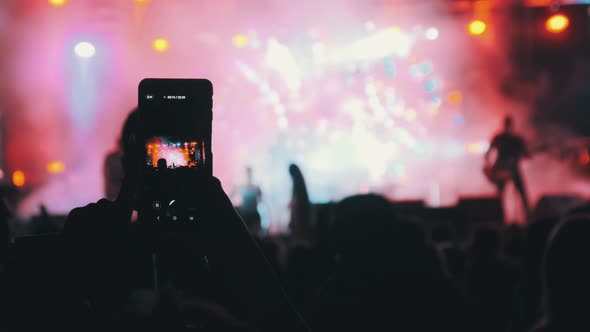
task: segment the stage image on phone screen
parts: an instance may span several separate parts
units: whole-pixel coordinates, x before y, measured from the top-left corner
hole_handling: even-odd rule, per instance
[[[187,168],[198,168],[206,163],[206,145],[204,139],[187,141],[168,137],[158,136],[147,140],[146,145],[146,166],[159,169],[164,168],[168,169]]]

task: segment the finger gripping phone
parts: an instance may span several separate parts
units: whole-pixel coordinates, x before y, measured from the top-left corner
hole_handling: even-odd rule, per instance
[[[213,85],[208,79],[143,79],[139,85],[139,128],[138,147],[141,158],[140,175],[140,188],[138,206],[139,220],[144,223],[159,224],[180,224],[197,222],[196,209],[186,202],[192,191],[198,190],[198,179],[212,176],[213,158],[211,147]]]

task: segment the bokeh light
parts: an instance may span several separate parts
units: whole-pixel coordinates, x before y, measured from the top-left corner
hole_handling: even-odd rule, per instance
[[[92,44],[88,42],[85,41],[77,43],[74,47],[74,52],[78,57],[85,58],[90,58],[94,56],[96,52],[96,50],[93,44]]]
[[[65,6],[67,4],[67,0],[48,0],[48,3],[53,6],[58,8],[61,7]]]
[[[164,38],[160,37],[155,39],[154,40],[152,43],[152,47],[155,51],[160,52],[164,52],[168,50],[170,46],[168,40]]]
[[[288,118],[283,116],[282,116],[278,118],[277,123],[278,127],[283,130],[288,128]]]
[[[458,91],[452,91],[448,96],[448,100],[451,105],[456,105],[461,103],[463,99],[463,95]]]
[[[65,165],[63,162],[59,161],[52,161],[54,162],[50,162],[47,166],[47,171],[50,173],[56,174],[61,173],[65,170]]]
[[[479,36],[483,35],[486,31],[487,29],[487,25],[484,21],[480,20],[472,20],[468,25],[467,29],[469,33],[473,36]]]
[[[232,44],[237,48],[243,48],[247,46],[248,44],[248,38],[244,35],[240,34],[236,34],[232,39]]]
[[[485,142],[472,142],[467,144],[466,149],[468,153],[473,154],[481,154],[485,153],[488,149],[489,147],[489,143]]]
[[[12,177],[12,181],[14,186],[18,187],[22,187],[25,185],[26,181],[24,172],[20,170],[17,170],[13,172]]]
[[[547,30],[550,32],[554,33],[558,33],[562,32],[568,28],[569,24],[569,18],[566,16],[562,14],[554,14],[547,19],[545,25]]]
[[[439,35],[439,31],[437,28],[431,27],[426,30],[425,35],[426,39],[431,40],[435,40],[437,39]]]

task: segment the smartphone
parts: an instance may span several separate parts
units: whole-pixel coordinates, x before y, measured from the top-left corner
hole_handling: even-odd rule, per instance
[[[212,108],[213,86],[208,79],[143,79],[139,85],[139,146],[142,158],[138,208],[138,221],[156,224],[170,224],[197,223],[196,208],[186,205],[184,198],[193,190],[200,190],[195,184],[195,179],[212,176],[213,162],[213,154],[211,149],[212,125]],[[178,205],[182,200],[183,206]]]

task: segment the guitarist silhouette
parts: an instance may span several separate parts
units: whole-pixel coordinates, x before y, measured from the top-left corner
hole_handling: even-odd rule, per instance
[[[504,126],[503,131],[496,135],[491,142],[489,149],[485,155],[486,166],[484,168],[484,172],[490,181],[496,185],[499,194],[501,198],[503,197],[505,186],[509,181],[512,181],[520,195],[527,219],[530,217],[530,211],[526,191],[519,167],[519,163],[521,159],[529,157],[529,153],[524,140],[513,132],[513,122],[511,116],[506,116],[504,120]],[[495,161],[490,157],[495,153]]]

